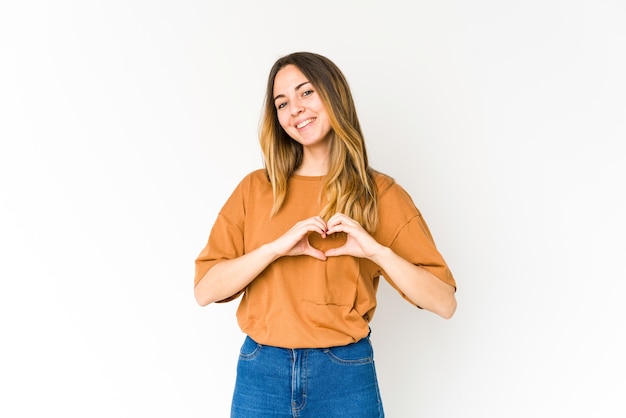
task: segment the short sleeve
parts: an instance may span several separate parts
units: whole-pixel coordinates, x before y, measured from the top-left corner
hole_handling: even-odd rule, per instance
[[[408,261],[430,272],[444,282],[456,288],[456,282],[445,260],[438,250],[429,228],[422,215],[407,192],[390,178],[381,176],[378,182],[379,186],[379,229],[377,236],[379,242],[391,248],[394,252]],[[385,272],[379,272],[404,298],[408,299],[393,282]]]
[[[402,227],[390,246],[393,251],[412,263],[427,270],[446,283],[452,286],[456,289],[456,282],[445,260],[438,250],[433,239],[428,227],[421,214],[417,214],[403,227]]]
[[[237,187],[220,211],[212,228],[206,245],[195,260],[195,273],[194,286],[197,285],[204,276],[213,266],[219,262],[236,258],[244,254],[244,246],[245,194],[245,189],[247,182],[245,178]],[[237,298],[243,291],[243,289],[236,294],[220,302],[226,302]]]

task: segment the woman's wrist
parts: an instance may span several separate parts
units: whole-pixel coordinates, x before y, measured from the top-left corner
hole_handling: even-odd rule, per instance
[[[282,256],[277,250],[275,245],[273,245],[273,242],[269,242],[260,246],[257,250],[265,258],[269,260],[268,264],[274,261]]]
[[[393,254],[394,254],[391,248],[385,246],[379,243],[372,255],[368,257],[368,259],[378,265],[384,264],[384,260],[389,258]]]

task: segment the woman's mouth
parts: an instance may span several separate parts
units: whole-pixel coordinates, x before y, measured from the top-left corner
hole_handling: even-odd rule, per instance
[[[315,118],[309,118],[311,119],[307,119],[297,124],[296,127],[298,129],[300,129],[306,126],[315,120]]]

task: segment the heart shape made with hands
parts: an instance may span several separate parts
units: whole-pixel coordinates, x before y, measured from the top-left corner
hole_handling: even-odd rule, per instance
[[[325,252],[333,248],[338,248],[342,246],[346,243],[347,238],[347,234],[343,232],[339,232],[329,235],[325,238],[316,232],[308,232],[308,238],[309,242],[312,247],[321,251]]]

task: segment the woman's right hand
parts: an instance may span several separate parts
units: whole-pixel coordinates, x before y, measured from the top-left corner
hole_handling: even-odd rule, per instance
[[[311,246],[307,235],[312,232],[320,234],[321,238],[326,238],[327,224],[320,216],[315,216],[301,221],[297,223],[280,237],[268,244],[272,249],[276,253],[277,257],[286,256],[308,255],[321,260],[326,260],[325,253]]]
[[[264,270],[267,266],[280,257],[285,256],[307,255],[322,260],[326,260],[325,253],[311,246],[308,237],[308,233],[317,233],[326,238],[327,226],[321,217],[317,216],[300,221],[281,236],[275,240],[265,244],[254,250],[236,258],[222,261],[212,266],[195,287],[194,292],[197,301],[201,306],[230,297],[241,291]]]

